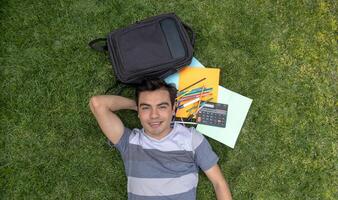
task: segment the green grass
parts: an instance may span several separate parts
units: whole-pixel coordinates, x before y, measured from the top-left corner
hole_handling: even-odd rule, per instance
[[[175,12],[196,31],[197,37],[195,55],[205,66],[221,67],[221,85],[254,100],[234,150],[210,139],[210,143],[221,158],[219,163],[230,186],[234,199],[337,199],[338,172],[337,165],[337,66],[338,60],[337,39],[337,2],[328,0],[308,1],[238,1],[234,0],[220,1],[152,1],[148,0],[136,1],[101,0],[97,1],[1,1],[0,13],[1,33],[0,75],[1,87],[0,188],[0,199],[126,199],[126,179],[121,158],[118,152],[107,147],[105,139],[87,106],[90,97],[104,92],[112,83],[114,76],[106,56],[88,49],[87,43],[94,38],[104,36],[113,29],[125,26],[143,18],[165,12]],[[201,174],[198,189],[198,199],[214,199],[214,192],[206,177]],[[127,126],[139,126],[135,112],[119,114]],[[125,94],[130,95],[130,89]]]

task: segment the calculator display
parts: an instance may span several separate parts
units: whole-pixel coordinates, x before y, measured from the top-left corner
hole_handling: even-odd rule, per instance
[[[201,108],[197,114],[196,122],[200,124],[211,125],[209,126],[223,127],[223,129],[226,125],[226,121],[228,109],[228,105],[227,104],[223,104],[217,103],[207,102],[209,103],[205,103],[203,107]]]

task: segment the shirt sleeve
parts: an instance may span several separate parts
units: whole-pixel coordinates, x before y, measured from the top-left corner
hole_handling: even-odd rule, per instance
[[[214,151],[213,151],[211,146],[207,140],[200,132],[196,131],[194,131],[192,137],[194,152],[194,159],[196,164],[204,171],[208,170],[218,162],[219,158]]]
[[[131,130],[128,128],[124,127],[124,132],[119,141],[114,146],[119,150],[121,154],[124,154],[125,153],[129,143],[129,138],[131,134]]]

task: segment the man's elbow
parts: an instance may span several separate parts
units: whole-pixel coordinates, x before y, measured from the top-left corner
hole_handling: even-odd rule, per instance
[[[93,114],[97,113],[97,111],[102,109],[104,108],[104,104],[100,101],[100,97],[98,96],[94,96],[90,98],[89,105],[91,110]]]

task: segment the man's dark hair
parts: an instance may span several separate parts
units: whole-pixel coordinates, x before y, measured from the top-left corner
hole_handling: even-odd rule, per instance
[[[168,84],[163,80],[156,78],[147,78],[142,81],[141,84],[137,85],[135,92],[136,102],[136,103],[138,107],[139,100],[139,96],[141,92],[148,91],[154,91],[160,89],[168,90],[171,103],[171,106],[173,106],[175,102],[175,99],[177,94],[177,90],[175,86],[171,84]]]

